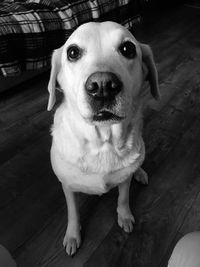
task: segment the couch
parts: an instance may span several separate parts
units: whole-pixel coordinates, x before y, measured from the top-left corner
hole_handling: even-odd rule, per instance
[[[6,77],[24,73],[25,71],[43,69],[50,66],[50,62],[52,51],[62,45],[73,31],[81,24],[90,21],[97,21],[112,20],[122,24],[130,29],[140,18],[140,11],[143,4],[143,0],[17,0],[0,0],[0,75]]]

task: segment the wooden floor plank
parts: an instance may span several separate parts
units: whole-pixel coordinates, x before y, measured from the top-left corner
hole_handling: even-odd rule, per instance
[[[49,138],[50,126],[53,121],[53,112],[47,112],[48,94],[47,89],[47,85],[49,74],[45,74],[38,80],[40,81],[36,80],[30,84],[26,83],[20,88],[15,88],[16,91],[13,97],[1,95],[0,108],[1,113],[0,126],[0,164],[2,164],[19,153],[29,145],[33,143],[45,135]],[[61,98],[61,94],[59,94],[57,98],[59,103]]]
[[[145,119],[146,123],[144,129],[144,137],[146,148],[146,160],[150,166],[150,173],[160,163],[165,159],[172,148],[178,141],[181,137],[184,132],[189,128],[195,119],[199,117],[200,111],[199,107],[200,95],[200,90],[196,86],[196,81],[193,82],[191,78],[190,83],[190,87],[188,87],[183,84],[180,91],[173,99],[170,104],[165,107],[160,111],[155,114],[153,118],[148,123]],[[144,166],[147,165],[145,161]]]
[[[1,184],[1,191],[5,193],[0,196],[1,200],[0,211],[0,229],[1,243],[3,244],[12,251],[22,244],[36,232],[38,227],[42,227],[48,217],[64,202],[64,198],[61,192],[61,188],[51,169],[49,159],[49,148],[47,152],[48,144],[44,142],[30,146],[19,155],[13,158],[10,162],[6,162],[0,169],[2,179],[0,180]]]

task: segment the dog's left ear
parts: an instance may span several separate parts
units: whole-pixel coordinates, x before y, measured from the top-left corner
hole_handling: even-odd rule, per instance
[[[50,77],[48,85],[49,97],[47,110],[50,111],[53,107],[56,101],[56,97],[55,93],[56,87],[57,76],[60,70],[61,66],[61,56],[63,47],[60,48],[55,50],[54,51],[52,57],[51,64],[51,68]]]
[[[158,100],[161,98],[160,93],[158,82],[158,75],[154,59],[153,54],[151,49],[148,45],[140,43],[140,47],[142,52],[143,70],[145,79],[147,79],[148,80],[150,84],[150,88],[152,96],[157,100]]]

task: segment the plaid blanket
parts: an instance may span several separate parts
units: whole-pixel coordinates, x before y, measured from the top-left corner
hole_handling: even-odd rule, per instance
[[[75,28],[81,24],[90,21],[97,21],[112,20],[122,24],[130,28],[139,18],[138,14],[141,6],[141,0],[17,0],[0,0],[0,75],[6,76],[19,74],[23,71],[38,69],[46,67],[50,64],[50,60],[52,51],[64,44],[66,40]]]

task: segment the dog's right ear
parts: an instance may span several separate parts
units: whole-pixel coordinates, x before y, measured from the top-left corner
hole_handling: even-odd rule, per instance
[[[52,57],[51,64],[51,68],[50,77],[48,85],[49,97],[47,110],[50,111],[53,107],[56,101],[56,97],[55,93],[56,87],[57,76],[60,70],[61,66],[61,56],[63,48],[64,47],[60,47],[59,49],[54,50]]]

